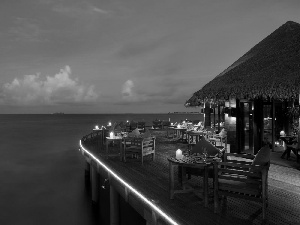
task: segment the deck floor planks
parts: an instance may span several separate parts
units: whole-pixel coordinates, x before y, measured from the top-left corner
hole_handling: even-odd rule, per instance
[[[153,199],[159,207],[181,224],[190,224],[188,225],[198,224],[261,224],[262,220],[260,205],[259,203],[238,199],[228,197],[227,204],[222,202],[220,214],[213,214],[213,201],[211,196],[208,208],[204,208],[204,202],[193,193],[180,194],[176,194],[174,200],[169,200],[169,170],[167,156],[174,156],[177,148],[185,149],[187,145],[169,140],[162,135],[157,137],[156,146],[156,162],[152,161],[151,156],[145,157],[143,167],[139,159],[134,159],[128,158],[126,163],[119,161],[119,157],[115,157],[105,158],[105,148],[103,148],[96,153],[100,158],[123,178],[141,192],[149,199]],[[268,224],[299,224],[300,218],[300,195],[298,191],[300,187],[294,185],[269,178],[269,205],[267,210]],[[201,186],[202,179],[193,176],[189,182],[195,186]],[[276,167],[276,171],[271,173],[280,173],[280,168]],[[212,180],[209,184],[212,189]],[[114,151],[118,152],[117,147]]]

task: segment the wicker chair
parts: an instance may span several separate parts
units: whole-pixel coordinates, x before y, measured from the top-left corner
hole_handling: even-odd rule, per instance
[[[264,146],[264,147],[260,149],[256,156],[250,154],[246,154],[224,153],[224,162],[214,162],[214,210],[216,214],[219,210],[219,196],[230,196],[236,198],[241,198],[259,202],[263,203],[262,204],[262,212],[263,220],[266,221],[266,210],[268,199],[268,172],[270,164],[270,150],[268,146]]]

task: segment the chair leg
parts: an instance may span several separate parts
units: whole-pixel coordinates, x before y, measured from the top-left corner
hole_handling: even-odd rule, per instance
[[[264,197],[262,205],[262,213],[263,221],[266,221],[266,200]]]

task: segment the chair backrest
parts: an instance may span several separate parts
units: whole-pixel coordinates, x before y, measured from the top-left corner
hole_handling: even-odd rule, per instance
[[[132,138],[128,138],[128,144],[130,141],[130,146],[133,146],[137,148],[149,149],[153,149],[154,151],[155,147],[155,138],[151,137],[144,138],[142,137],[134,137]]]
[[[115,135],[120,134],[121,134],[122,130],[122,127],[120,125],[116,125],[114,128],[114,131]]]
[[[266,145],[262,147],[255,156],[255,157],[252,162],[252,166],[253,165],[261,166],[270,165],[270,156],[271,150],[268,145]],[[256,170],[251,168],[250,171],[254,171]]]
[[[162,126],[162,121],[158,120],[154,120],[153,123],[153,128],[161,128]]]
[[[143,138],[142,141],[142,145],[144,149],[147,148],[148,150],[153,149],[155,149],[155,139],[152,137],[146,137],[148,138]]]
[[[138,121],[137,126],[139,129],[143,129],[144,131],[145,127],[145,122],[143,121]]]

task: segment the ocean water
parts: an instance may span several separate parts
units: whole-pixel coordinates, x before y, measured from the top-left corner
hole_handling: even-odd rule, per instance
[[[167,120],[174,122],[186,119],[196,120],[204,118],[199,114],[98,114],[78,115],[74,114],[56,115],[0,115],[0,208],[0,225],[15,225],[24,224],[28,225],[67,224],[80,224],[88,225],[101,224],[99,216],[93,210],[90,197],[85,187],[84,178],[84,160],[82,156],[78,151],[78,144],[81,137],[91,132],[95,125],[106,125],[108,121],[144,120],[147,125],[152,125],[152,121],[156,119]]]

